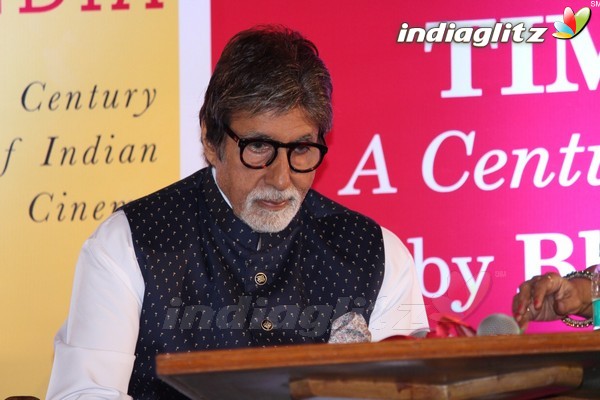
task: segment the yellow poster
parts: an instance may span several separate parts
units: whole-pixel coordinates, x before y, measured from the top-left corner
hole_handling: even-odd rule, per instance
[[[178,53],[177,1],[151,0],[68,0],[20,0],[0,2],[0,53],[2,68],[0,74],[0,207],[2,226],[0,233],[0,302],[3,312],[0,329],[0,398],[17,395],[29,395],[44,398],[53,358],[53,337],[67,315],[74,268],[79,249],[87,237],[117,206],[171,183],[179,178]]]

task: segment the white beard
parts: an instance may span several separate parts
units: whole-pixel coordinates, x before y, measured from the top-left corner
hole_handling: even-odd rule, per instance
[[[300,207],[301,203],[303,197],[298,189],[291,187],[283,191],[278,190],[266,187],[267,188],[256,188],[249,193],[244,203],[244,207],[240,214],[240,218],[254,230],[258,232],[265,232],[274,233],[279,232],[286,228],[297,213]],[[280,202],[284,200],[288,202],[287,206],[283,209],[278,211],[267,210],[257,205],[261,201]]]

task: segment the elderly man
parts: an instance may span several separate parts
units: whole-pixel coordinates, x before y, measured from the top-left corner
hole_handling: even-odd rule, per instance
[[[397,237],[373,221],[326,198],[311,189],[316,171],[328,150],[324,138],[332,126],[331,78],[314,45],[298,33],[282,27],[269,26],[242,31],[227,44],[212,76],[200,114],[204,150],[208,167],[162,190],[128,204],[107,219],[85,243],[77,267],[69,318],[56,337],[56,353],[48,398],[63,398],[85,394],[103,398],[168,399],[185,398],[156,377],[154,359],[158,353],[168,352],[328,342],[333,320],[352,311],[366,320],[373,341],[428,327],[421,291],[411,255]]]

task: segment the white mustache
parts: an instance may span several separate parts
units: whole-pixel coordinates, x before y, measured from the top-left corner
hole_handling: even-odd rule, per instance
[[[283,191],[275,190],[277,189],[262,188],[258,188],[249,193],[249,200],[253,202],[256,201],[261,201],[278,202],[289,201],[293,203],[298,201],[299,197],[298,191],[294,188],[289,188]]]

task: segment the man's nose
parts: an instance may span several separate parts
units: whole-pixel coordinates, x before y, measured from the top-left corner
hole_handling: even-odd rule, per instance
[[[278,190],[284,190],[290,187],[291,183],[291,175],[293,172],[290,168],[287,156],[287,153],[285,148],[278,149],[278,154],[273,163],[266,168],[267,170],[265,177],[265,182]]]

